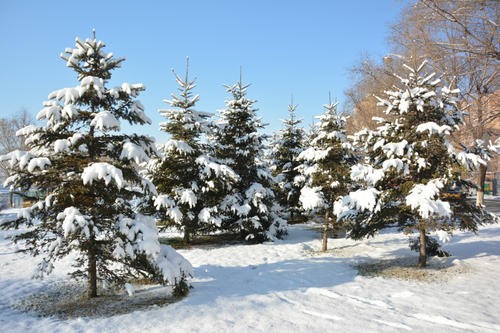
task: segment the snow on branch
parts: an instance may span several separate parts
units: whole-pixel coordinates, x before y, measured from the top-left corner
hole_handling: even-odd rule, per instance
[[[366,181],[371,184],[374,185],[381,180],[384,176],[384,171],[380,169],[374,169],[371,165],[363,164],[356,164],[351,167],[351,171],[350,176],[352,180],[357,181]]]
[[[64,237],[67,238],[71,235],[75,234],[79,234],[89,238],[90,234],[89,225],[93,224],[88,218],[87,216],[82,215],[78,209],[72,206],[64,209],[65,210],[57,215],[57,220],[62,221],[62,228],[64,232]]]
[[[120,155],[120,159],[125,160],[133,160],[138,164],[140,164],[144,162],[148,162],[150,158],[149,157],[147,153],[145,152],[144,148],[140,146],[129,141],[128,141],[123,144],[122,151]]]
[[[227,179],[238,180],[239,177],[229,166],[215,162],[207,155],[200,155],[196,160],[197,164],[203,167],[202,171],[204,175],[209,178],[213,175],[217,178],[222,178]]]
[[[427,122],[417,126],[416,131],[416,132],[420,133],[425,132],[427,131],[429,135],[430,136],[434,134],[442,135],[443,133],[447,135],[449,135],[452,129],[449,125],[444,125],[440,126],[434,122]]]
[[[159,195],[155,198],[154,203],[154,205],[157,210],[164,209],[165,209],[167,214],[171,219],[177,223],[181,223],[183,218],[183,214],[177,206],[175,200],[168,195]]]
[[[110,164],[103,162],[97,162],[99,163],[94,163],[83,170],[81,177],[84,185],[91,185],[94,180],[104,180],[105,184],[107,185],[113,180],[118,188],[119,189],[123,188],[124,182],[123,175],[121,170]]]
[[[416,184],[412,189],[406,198],[405,202],[412,210],[416,210],[421,217],[426,219],[432,216],[448,217],[452,214],[449,203],[438,199],[440,191],[444,186],[443,182],[438,179],[434,179],[425,184]]]
[[[183,141],[178,140],[170,139],[163,147],[166,152],[172,151],[176,151],[184,155],[189,155],[194,153],[195,151],[190,145]]]
[[[320,187],[308,187],[306,186],[301,189],[300,193],[299,200],[302,206],[306,210],[312,210],[316,208],[322,208],[325,206],[325,202],[323,194]]]
[[[356,211],[363,212],[361,211],[377,212],[381,209],[378,203],[378,197],[380,193],[376,188],[371,187],[366,189],[362,189],[349,193],[349,195],[343,197],[335,202],[333,210],[338,219],[342,219],[347,217]]]
[[[95,114],[93,119],[90,124],[92,126],[96,126],[94,127],[101,131],[114,130],[119,130],[120,128],[120,123],[119,121],[111,112],[107,111],[102,111],[96,114]]]
[[[133,218],[125,217],[121,217],[118,224],[119,232],[125,237],[116,239],[113,254],[115,258],[120,259],[128,258],[135,259],[138,254],[144,254],[152,265],[158,269],[162,276],[163,280],[172,284],[179,282],[180,280],[193,274],[191,264],[181,255],[169,246],[160,244],[158,240],[158,232],[155,219],[152,217],[138,214]]]

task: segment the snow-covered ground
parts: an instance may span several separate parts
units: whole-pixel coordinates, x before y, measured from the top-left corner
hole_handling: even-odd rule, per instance
[[[307,225],[290,226],[290,234],[287,240],[257,245],[237,245],[214,248],[198,248],[180,251],[195,267],[194,287],[188,297],[177,303],[110,317],[65,319],[41,317],[14,309],[11,305],[61,279],[66,279],[63,262],[49,279],[41,281],[29,279],[35,261],[32,257],[14,252],[14,247],[5,237],[12,232],[0,231],[0,326],[3,332],[276,332],[500,332],[499,304],[500,300],[500,225],[483,226],[478,235],[458,232],[444,248],[455,256],[444,260],[456,266],[463,266],[465,273],[444,276],[431,282],[411,281],[358,275],[353,265],[371,260],[417,255],[409,251],[407,237],[391,229],[368,240],[356,242],[345,239],[330,239],[329,245],[334,251],[324,254],[315,252],[320,248],[319,234]]]

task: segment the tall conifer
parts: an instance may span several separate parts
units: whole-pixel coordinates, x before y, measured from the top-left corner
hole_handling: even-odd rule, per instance
[[[210,156],[211,149],[207,144],[202,142],[209,130],[208,118],[209,114],[195,110],[195,104],[199,99],[199,95],[193,95],[192,89],[196,86],[195,81],[189,79],[189,67],[187,61],[185,77],[183,78],[175,74],[176,80],[179,85],[179,96],[172,94],[172,100],[164,100],[173,108],[160,110],[161,115],[168,120],[160,124],[161,130],[171,135],[170,139],[160,147],[160,158],[154,160],[150,167],[151,177],[158,190],[159,194],[154,201],[163,221],[168,221],[167,225],[174,225],[183,231],[183,243],[190,243],[192,236],[197,233],[209,230],[213,227],[219,227],[221,223],[214,196],[214,190],[230,180],[238,178],[233,171],[228,167],[215,162]]]
[[[216,143],[215,152],[217,157],[231,168],[239,176],[238,181],[233,182],[230,192],[222,196],[220,207],[221,212],[225,213],[225,228],[238,230],[245,239],[254,242],[258,242],[282,237],[286,232],[286,222],[280,216],[279,207],[275,202],[275,196],[272,186],[272,179],[269,168],[262,159],[265,136],[258,132],[264,126],[256,114],[257,110],[253,106],[255,101],[247,98],[247,89],[249,85],[243,85],[241,78],[239,82],[234,85],[225,87],[232,97],[226,101],[226,108],[220,112],[220,119],[215,137]]]
[[[284,126],[277,134],[272,145],[272,169],[277,182],[276,191],[277,198],[284,209],[290,222],[301,220],[301,213],[303,210],[299,202],[300,190],[301,188],[299,184],[295,182],[295,178],[299,175],[298,167],[300,164],[298,157],[303,150],[305,135],[304,131],[300,126],[301,120],[296,118],[296,113],[297,105],[293,105],[293,96],[292,100],[288,107],[289,118],[282,121]]]
[[[453,198],[445,195],[450,186],[458,186],[465,192],[473,185],[461,176],[461,168],[466,167],[474,169],[486,162],[480,156],[470,152],[457,150],[448,139],[452,133],[458,129],[462,122],[462,116],[453,97],[460,91],[440,85],[440,79],[436,79],[434,74],[426,75],[425,62],[418,66],[412,67],[405,65],[407,76],[400,78],[401,84],[397,90],[388,91],[385,99],[379,98],[379,105],[385,107],[390,120],[379,118],[375,119],[379,125],[376,131],[365,130],[357,134],[357,141],[367,149],[367,160],[354,166],[351,170],[351,180],[363,185],[345,197],[336,204],[336,212],[341,218],[349,223],[350,235],[356,239],[372,235],[385,226],[394,224],[407,233],[418,232],[420,244],[419,267],[425,267],[427,255],[427,239],[430,232],[450,233],[455,229],[461,229],[477,231],[479,225],[495,218],[471,202],[467,201],[465,197]]]
[[[160,245],[154,217],[139,214],[139,206],[156,193],[155,187],[137,171],[137,164],[146,163],[155,150],[152,138],[142,135],[120,133],[123,119],[132,125],[150,123],[143,106],[136,98],[145,87],[141,84],[124,83],[114,88],[107,87],[112,71],[120,66],[124,59],[104,52],[105,44],[94,38],[83,41],[77,37],[75,49],[69,48],[61,56],[69,67],[77,73],[78,86],[58,90],[51,93],[36,118],[47,121],[44,126],[29,126],[19,131],[19,135],[25,136],[29,151],[14,151],[2,158],[9,159],[12,173],[6,182],[15,188],[40,190],[43,194],[41,199],[31,207],[22,210],[15,226],[23,224],[29,227],[14,238],[24,240],[28,251],[35,255],[41,255],[42,259],[34,276],[41,277],[51,272],[55,261],[72,253],[76,253],[72,276],[88,278],[88,297],[97,297],[97,280],[124,283],[128,278],[148,276],[164,282],[179,283],[191,272],[190,264],[170,247]]]

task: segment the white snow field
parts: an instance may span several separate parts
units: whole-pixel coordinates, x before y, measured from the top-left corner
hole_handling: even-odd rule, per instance
[[[409,251],[407,237],[393,229],[389,229],[371,239],[356,242],[348,239],[329,239],[330,252],[320,255],[320,235],[308,225],[290,226],[288,239],[257,245],[236,245],[220,247],[203,247],[178,251],[193,263],[195,277],[192,281],[193,288],[188,297],[177,303],[152,307],[126,314],[104,317],[64,319],[38,316],[34,313],[23,312],[13,307],[20,300],[61,280],[68,280],[64,270],[68,262],[63,261],[57,266],[54,274],[44,281],[29,278],[37,260],[25,254],[16,253],[14,245],[5,237],[13,232],[0,231],[0,326],[2,332],[252,332],[490,332],[500,332],[500,224],[481,227],[479,234],[457,232],[444,248],[452,253],[454,257],[431,259],[454,265],[455,273],[442,274],[428,282],[357,275],[354,264],[373,260],[412,256],[417,260],[417,254]]]

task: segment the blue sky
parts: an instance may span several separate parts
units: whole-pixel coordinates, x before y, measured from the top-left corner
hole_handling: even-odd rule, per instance
[[[252,84],[248,92],[249,98],[256,99],[260,117],[268,124],[267,133],[281,127],[280,119],[288,117],[287,109],[291,93],[299,106],[297,112],[306,127],[312,122],[313,116],[322,113],[322,105],[328,101],[328,92],[342,103],[344,92],[350,85],[349,69],[366,52],[378,59],[388,52],[386,39],[391,24],[395,22],[405,2],[398,0],[320,0],[298,1],[289,0],[225,1],[146,1],[48,1],[0,0],[0,81],[1,117],[9,116],[25,108],[34,115],[41,109],[42,103],[53,90],[77,85],[76,76],[58,56],[67,47],[73,47],[76,35],[82,38],[91,37],[93,27],[97,32],[97,38],[107,43],[106,51],[127,58],[120,69],[116,70],[109,86],[123,82],[144,83],[147,89],[140,98],[154,124],[137,128],[137,132],[150,134],[162,141],[167,137],[158,130],[158,123],[163,120],[156,110],[167,106],[163,102],[177,88],[171,69],[184,73],[186,55],[190,58],[190,76],[198,78],[195,93],[200,94],[199,110],[213,112],[224,107],[224,102],[228,95],[222,85],[235,83],[239,78],[239,68],[243,67],[243,82]]]

